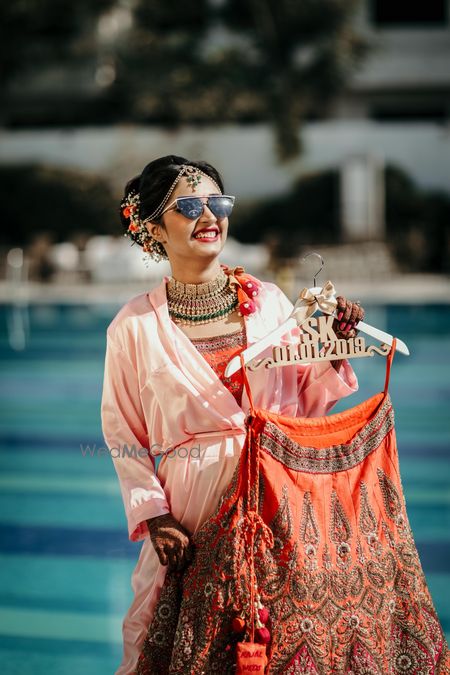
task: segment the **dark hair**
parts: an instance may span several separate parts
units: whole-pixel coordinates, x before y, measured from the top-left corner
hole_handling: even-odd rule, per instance
[[[126,185],[122,202],[130,192],[140,193],[140,210],[139,215],[140,219],[144,219],[150,215],[156,210],[163,200],[179,172],[183,164],[188,164],[200,169],[217,183],[223,194],[224,188],[222,179],[216,168],[204,161],[192,161],[180,156],[169,155],[157,159],[146,165],[141,174],[131,179]],[[123,227],[127,229],[130,221],[124,216],[120,207],[120,216]],[[161,222],[160,218],[155,218],[155,222]]]

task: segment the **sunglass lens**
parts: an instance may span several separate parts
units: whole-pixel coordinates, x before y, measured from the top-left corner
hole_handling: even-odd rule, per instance
[[[187,218],[192,219],[196,219],[202,214],[203,210],[203,205],[201,199],[197,198],[190,198],[188,199],[179,199],[177,202],[177,207],[180,212]]]
[[[201,199],[192,197],[194,198],[181,198],[177,200],[177,208],[180,213],[187,218],[192,219],[196,219],[200,217],[203,212],[204,205]],[[235,200],[227,196],[211,196],[207,201],[209,208],[216,217],[221,218],[227,217],[231,214]]]
[[[221,218],[228,217],[231,213],[234,205],[233,200],[228,197],[224,196],[214,196],[209,198],[208,203],[209,208],[216,217]]]

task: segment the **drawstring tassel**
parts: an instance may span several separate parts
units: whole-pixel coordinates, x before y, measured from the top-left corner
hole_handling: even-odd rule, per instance
[[[237,291],[237,295],[239,304],[239,316],[248,316],[256,311],[256,304],[250,299],[248,297],[242,289],[238,287]]]
[[[273,548],[274,544],[274,539],[272,531],[262,518],[260,514],[253,510],[249,510],[243,518],[247,521],[244,525],[244,531],[247,531],[253,538],[259,529],[262,533],[261,538],[265,548],[263,551]]]
[[[244,624],[244,628],[248,634],[248,642],[238,642],[236,646],[236,675],[243,675],[250,672],[264,674],[268,661],[266,648],[272,638],[270,632],[264,624],[269,618],[269,611],[262,605],[258,591],[254,557],[255,537],[259,532],[259,542],[263,552],[274,547],[274,537],[272,531],[258,512],[259,498],[259,450],[258,443],[253,444],[253,431],[254,413],[253,402],[245,374],[245,365],[241,356],[241,366],[244,370],[244,381],[248,394],[251,407],[250,412],[246,420],[247,436],[245,445],[247,449],[247,494],[244,503],[245,512],[243,518],[241,546],[243,553],[247,555],[250,581],[248,605],[243,599],[243,606],[246,606],[245,614],[248,619]],[[258,293],[257,285],[253,286],[252,280],[248,280],[248,284],[238,287],[237,292],[243,311],[252,310],[254,304],[251,298]],[[237,616],[234,625],[237,629],[242,627],[243,616]]]
[[[240,633],[245,629],[246,625],[245,619],[241,616],[236,616],[232,621],[232,628],[233,632]]]
[[[262,607],[258,609],[258,613],[259,619],[262,624],[266,624],[268,620],[269,616],[269,613],[267,609],[268,608]]]
[[[270,643],[271,637],[271,635],[269,631],[266,627],[261,627],[263,628],[257,628],[255,632],[255,635],[258,642],[265,645]]]

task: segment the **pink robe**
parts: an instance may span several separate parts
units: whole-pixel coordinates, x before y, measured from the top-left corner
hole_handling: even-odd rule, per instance
[[[249,409],[248,397],[244,389],[242,396],[242,407],[184,333],[169,317],[165,289],[169,276],[164,276],[162,282],[151,291],[134,297],[123,306],[108,327],[101,412],[103,433],[117,472],[122,493],[130,541],[144,540],[131,581],[134,597],[123,623],[124,656],[115,675],[129,675],[133,673],[168,568],[160,564],[149,537],[146,519],[170,512],[193,534],[213,512],[232,477],[245,437],[245,419]],[[339,399],[358,390],[358,384],[350,364],[344,361],[338,374],[329,362],[262,369],[247,372],[255,406],[291,417],[325,415]],[[273,283],[263,281],[261,291],[255,299],[258,306],[257,312],[245,317],[248,344],[254,343],[287,318],[293,306],[284,293]],[[298,341],[299,328],[295,328],[278,343],[286,344]],[[156,476],[152,456],[163,454]],[[258,358],[272,354],[269,346]]]

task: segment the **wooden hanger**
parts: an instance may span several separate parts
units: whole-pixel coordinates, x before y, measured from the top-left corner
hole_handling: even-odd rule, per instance
[[[382,342],[380,346],[373,345],[366,347],[364,338],[338,339],[331,327],[335,317],[336,296],[333,284],[328,280],[323,287],[316,286],[316,278],[323,266],[323,259],[319,254],[314,252],[307,255],[303,260],[310,255],[318,255],[322,262],[322,266],[314,277],[314,287],[301,291],[290,315],[283,323],[242,352],[244,364],[250,364],[263,350],[272,345],[272,355],[250,365],[248,370],[255,370],[261,367],[267,368],[298,363],[309,364],[307,363],[373,356],[376,352],[386,357],[395,337],[362,321],[358,322],[357,330]],[[296,326],[302,327],[302,339],[296,344],[277,346],[280,338]],[[242,368],[239,354],[230,360],[225,369],[225,376],[229,377]],[[409,356],[409,349],[403,341],[396,337],[396,351]],[[319,308],[324,316],[317,317],[313,316]]]

